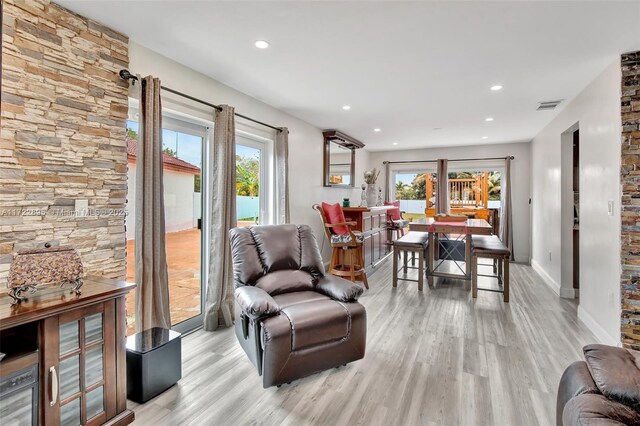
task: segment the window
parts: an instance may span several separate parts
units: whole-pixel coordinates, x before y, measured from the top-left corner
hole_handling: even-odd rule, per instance
[[[394,192],[395,200],[400,200],[400,210],[404,212],[403,217],[408,220],[413,220],[425,217],[426,199],[426,173],[418,171],[400,171],[395,173],[394,186]]]
[[[457,213],[464,209],[500,208],[500,194],[501,171],[473,170],[463,170],[448,173],[449,185],[449,199],[452,212]],[[405,212],[404,217],[409,220],[435,214],[435,196],[437,188],[437,174],[432,172],[403,170],[394,172],[394,193],[395,199],[400,201],[400,209]]]
[[[237,144],[236,149],[236,205],[238,226],[247,226],[259,223],[260,216],[260,182],[261,150],[253,147]]]
[[[452,207],[456,206],[479,205],[484,205],[484,192],[486,192],[487,202],[488,208],[499,208],[501,195],[500,189],[501,175],[500,171],[481,171],[468,170],[448,173],[449,182],[450,198]]]
[[[272,141],[244,132],[238,131],[236,135],[236,205],[238,226],[249,226],[259,224],[268,224],[273,223],[273,205],[271,201],[272,193],[271,188],[273,184],[270,180],[272,167],[272,157],[271,153]]]

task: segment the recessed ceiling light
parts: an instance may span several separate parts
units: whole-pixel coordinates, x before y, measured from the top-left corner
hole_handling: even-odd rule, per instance
[[[398,142],[393,142],[393,145],[398,145]]]
[[[262,40],[259,40],[255,42],[255,46],[260,49],[264,49],[268,48],[270,44],[266,41]]]
[[[488,136],[482,136],[482,138],[483,140],[488,139]]]
[[[490,90],[493,91],[498,91],[502,89],[504,87],[501,85],[495,85],[491,86]]]
[[[342,106],[342,109],[345,110],[350,110],[351,108],[351,106],[347,105]]]
[[[494,121],[494,118],[490,117],[488,117],[484,119],[486,120],[484,121],[489,122]]]
[[[379,132],[382,130],[379,128],[374,128],[374,130],[373,128],[374,132]]]

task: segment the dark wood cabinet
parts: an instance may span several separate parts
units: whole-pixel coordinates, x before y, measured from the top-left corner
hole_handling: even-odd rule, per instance
[[[0,339],[9,336],[15,337],[14,329],[34,330],[34,349],[37,357],[39,374],[38,423],[42,425],[93,425],[112,424],[123,425],[131,423],[135,416],[126,407],[126,332],[125,295],[133,288],[133,284],[96,277],[86,279],[80,295],[73,295],[65,290],[45,290],[34,295],[29,300],[12,306],[7,295],[0,296]],[[8,356],[0,362],[0,372],[7,360],[21,355]]]
[[[343,208],[345,216],[347,221],[355,221],[357,224],[355,229],[363,233],[363,243],[365,268],[369,270],[373,267],[390,253],[390,246],[387,242],[389,237],[386,225],[388,210],[395,207],[382,206],[378,207],[363,208],[359,207]]]

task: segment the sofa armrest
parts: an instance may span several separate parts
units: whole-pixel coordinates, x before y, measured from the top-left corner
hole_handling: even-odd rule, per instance
[[[316,285],[316,290],[329,297],[335,300],[345,302],[350,302],[357,301],[358,297],[363,293],[364,289],[361,285],[356,284],[352,282],[333,275],[326,275],[319,279]]]
[[[234,295],[243,313],[251,319],[256,319],[271,316],[276,314],[281,310],[276,302],[270,295],[260,288],[249,286],[244,286],[236,289]]]

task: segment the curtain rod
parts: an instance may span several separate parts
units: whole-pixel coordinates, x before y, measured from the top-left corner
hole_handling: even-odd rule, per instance
[[[500,160],[504,160],[508,158],[512,160],[516,158],[513,156],[508,156],[504,157],[496,157],[476,158],[472,158],[458,159],[446,160],[449,162],[474,161]],[[383,164],[401,164],[422,163],[436,163],[438,160],[411,160],[409,161],[383,161]]]
[[[223,110],[220,106],[207,102],[183,93],[165,86],[161,86],[161,89],[185,98],[198,103],[211,107],[219,111]],[[263,126],[270,128],[279,132],[282,132],[282,129],[273,126],[255,119],[249,117],[236,112],[235,115],[242,118]],[[132,80],[137,81],[138,79],[135,75],[131,74],[128,69],[121,69],[119,73],[120,78],[126,81]]]

